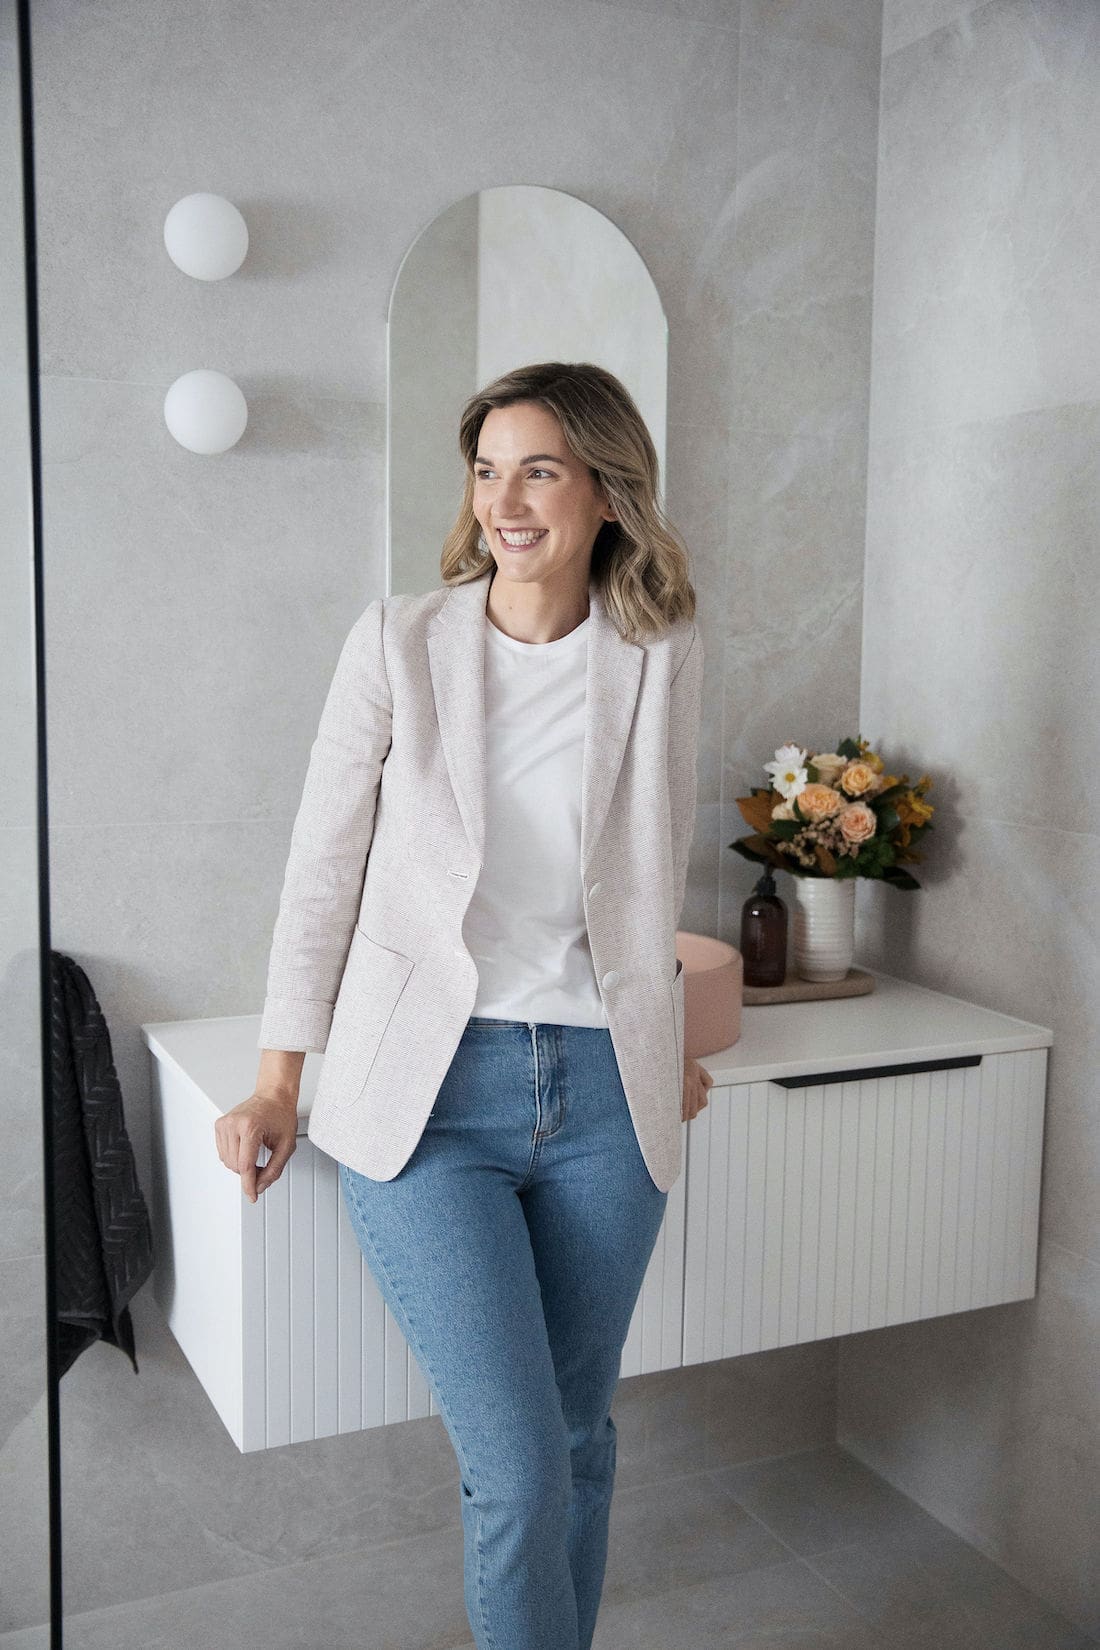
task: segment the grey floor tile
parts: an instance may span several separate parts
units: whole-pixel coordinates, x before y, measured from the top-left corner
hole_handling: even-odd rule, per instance
[[[613,1412],[619,1432],[617,1483],[622,1487],[661,1482],[668,1478],[810,1448],[832,1440],[835,1428],[835,1353],[831,1343],[817,1342],[628,1378],[617,1389]]]
[[[65,1619],[65,1650],[455,1650],[469,1642],[470,1631],[463,1600],[461,1529],[211,1583]]]
[[[903,1530],[815,1555],[806,1562],[874,1623],[887,1641],[900,1630],[915,1634],[920,1650],[1084,1650],[1095,1644],[994,1563],[941,1524],[929,1530]]]
[[[706,1472],[616,1492],[612,1507],[604,1605],[660,1593],[668,1589],[733,1575],[758,1566],[789,1561],[792,1553],[730,1494],[718,1473]]]
[[[805,1557],[895,1532],[933,1533],[943,1528],[937,1520],[836,1444],[769,1461],[753,1462],[723,1469],[715,1476],[740,1503],[801,1557]]]
[[[877,1629],[800,1560],[792,1558],[785,1562],[627,1602],[602,1607],[592,1650],[715,1650],[736,1646],[738,1650],[874,1650],[887,1650]],[[910,1650],[907,1643],[888,1650]]]

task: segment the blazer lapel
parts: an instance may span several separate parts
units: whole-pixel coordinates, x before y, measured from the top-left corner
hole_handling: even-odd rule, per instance
[[[486,759],[484,709],[484,630],[491,569],[479,578],[452,587],[429,625],[427,643],[432,686],[443,751],[455,799],[467,836],[480,864],[484,862],[485,833]],[[644,647],[622,638],[606,609],[597,583],[589,582],[590,620],[587,654],[585,737],[582,774],[581,869],[585,873],[605,823],[624,756],[640,684]]]

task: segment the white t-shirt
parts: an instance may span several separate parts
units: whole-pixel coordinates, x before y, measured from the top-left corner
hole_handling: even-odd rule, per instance
[[[479,981],[473,1016],[597,1027],[608,1026],[588,943],[580,866],[580,825],[589,617],[565,636],[547,643],[527,643],[507,636],[485,615],[486,834],[484,863],[464,920],[463,937],[478,967]]]

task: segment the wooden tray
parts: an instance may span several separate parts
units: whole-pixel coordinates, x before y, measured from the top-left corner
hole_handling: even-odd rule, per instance
[[[742,985],[742,1001],[745,1006],[854,996],[873,992],[875,985],[874,976],[865,970],[853,967],[842,981],[814,982],[802,979],[790,972],[783,984],[774,986]]]

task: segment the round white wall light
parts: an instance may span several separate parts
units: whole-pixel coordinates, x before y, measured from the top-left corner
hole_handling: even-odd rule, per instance
[[[243,433],[247,423],[248,411],[245,397],[236,383],[226,375],[211,369],[197,369],[181,375],[169,388],[164,401],[164,418],[169,431],[179,444],[191,452],[205,455],[224,452],[235,445]]]
[[[164,242],[170,257],[182,272],[202,280],[220,280],[235,273],[247,254],[249,239],[247,225],[238,208],[226,198],[209,192],[196,192],[180,199],[167,214],[164,226]]]

